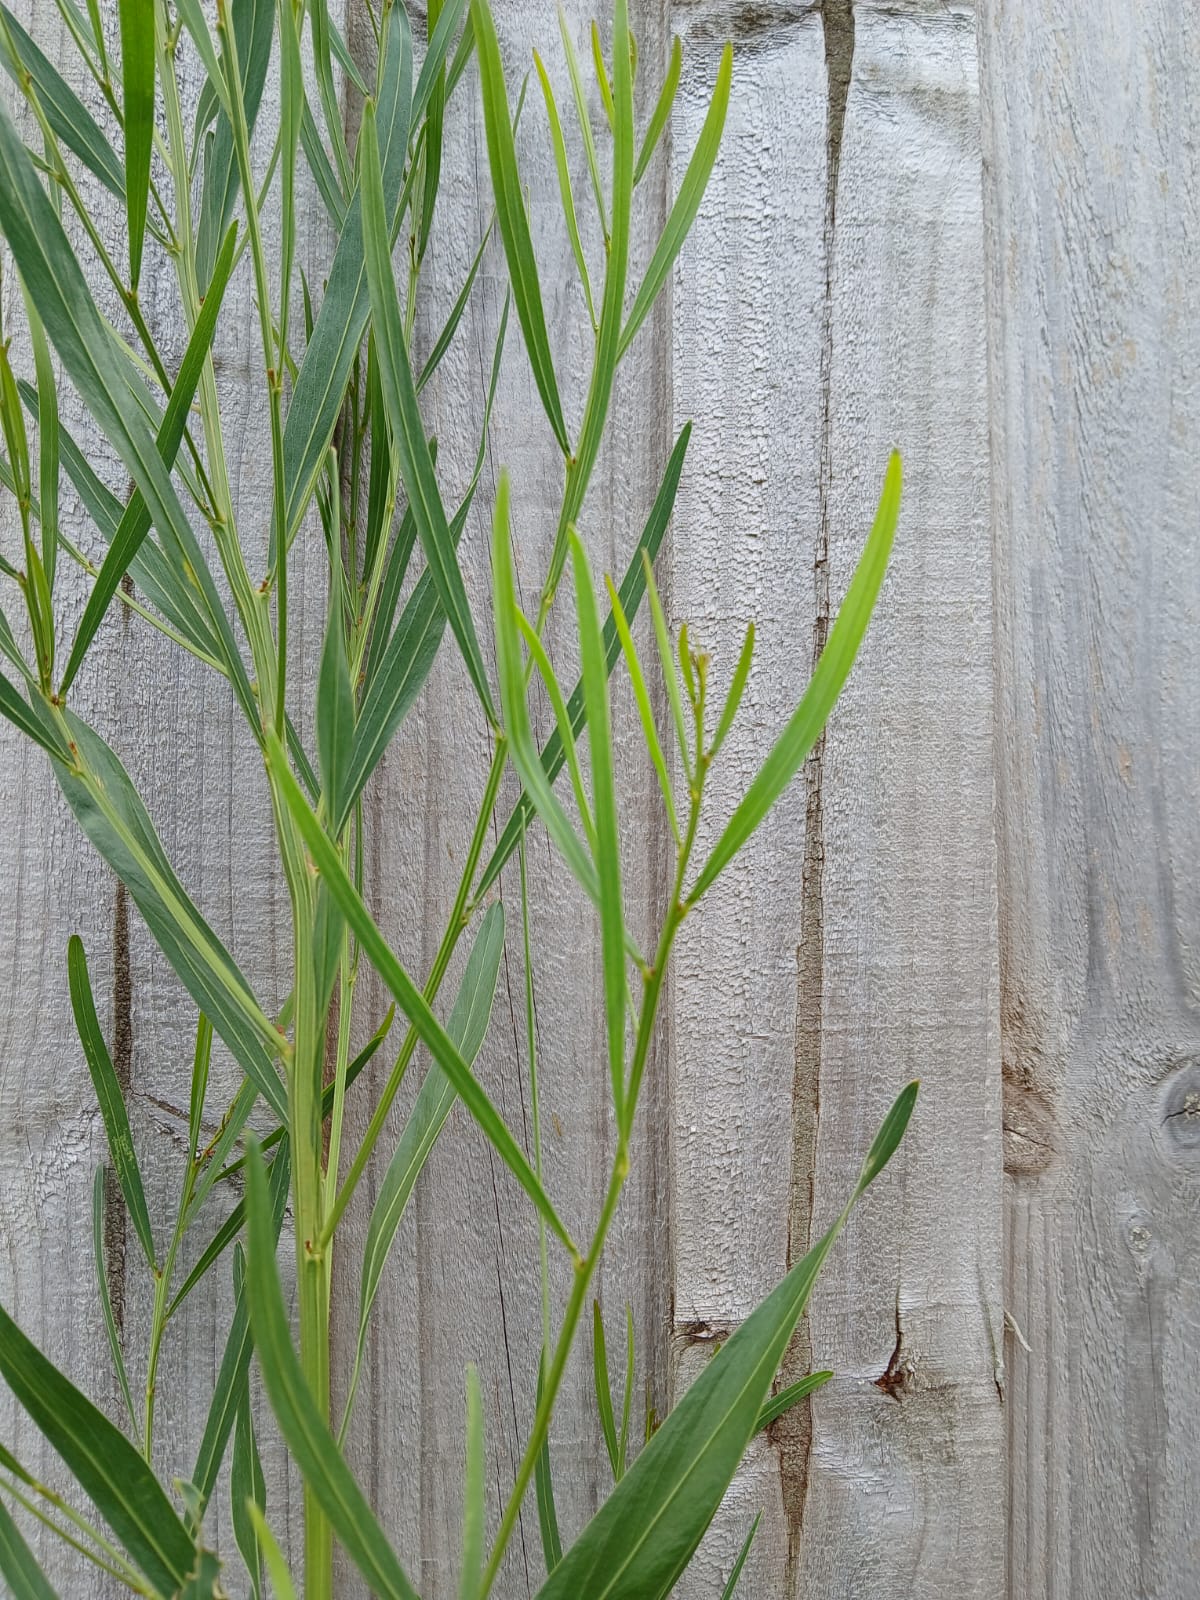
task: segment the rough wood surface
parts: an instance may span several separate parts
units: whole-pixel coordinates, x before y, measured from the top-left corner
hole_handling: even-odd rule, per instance
[[[1196,1591],[1200,1317],[1195,1242],[1200,1213],[1197,860],[1200,855],[1200,582],[1197,553],[1200,184],[1194,159],[1200,124],[1200,31],[1195,8],[1164,3],[1070,7],[989,2],[983,10],[998,655],[997,729],[1007,1218],[1007,1305],[1018,1326],[1008,1340],[1012,1596],[1080,1600],[1101,1594],[1180,1600]]]
[[[907,458],[906,498],[895,562],[860,667],[807,771],[689,929],[675,992],[675,1335],[680,1345],[705,1347],[737,1323],[836,1213],[877,1120],[904,1079],[921,1076],[925,1092],[908,1143],[837,1249],[789,1362],[789,1376],[828,1364],[838,1375],[811,1407],[780,1422],[755,1454],[685,1593],[718,1591],[757,1504],[767,1507],[745,1583],[749,1594],[997,1597],[1002,1592],[1004,1496],[1000,1397],[999,1077],[991,795],[991,615],[979,138],[974,16],[969,6],[830,6],[794,15],[682,7],[701,80],[710,78],[720,37],[734,27],[736,113],[717,181],[685,259],[676,301],[676,406],[697,413],[697,441],[675,545],[675,608],[693,617],[727,673],[747,617],[761,621],[750,725],[725,762],[721,797],[730,805],[803,687],[862,544],[890,444]],[[698,126],[698,81],[675,130],[681,152]],[[698,1359],[685,1347],[681,1378]]]

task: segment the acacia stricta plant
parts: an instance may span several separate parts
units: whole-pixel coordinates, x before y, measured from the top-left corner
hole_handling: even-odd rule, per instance
[[[533,57],[536,108],[514,93],[487,0],[430,0],[418,43],[401,0],[364,1],[377,49],[368,69],[355,61],[325,0],[120,0],[118,7],[55,0],[79,69],[64,76],[7,7],[0,4],[0,56],[12,85],[0,110],[0,221],[7,283],[0,377],[7,543],[0,561],[0,712],[40,749],[79,826],[122,884],[196,1010],[186,1150],[174,1206],[160,1213],[147,1200],[121,1081],[93,1001],[85,926],[64,953],[66,986],[111,1154],[96,1180],[93,1218],[100,1324],[126,1410],[116,1421],[95,1407],[0,1310],[0,1374],[69,1470],[81,1504],[46,1487],[0,1444],[0,1575],[21,1600],[53,1594],[29,1540],[61,1536],[81,1563],[141,1596],[332,1595],[335,1540],[375,1594],[407,1600],[416,1592],[343,1453],[367,1331],[401,1217],[448,1117],[468,1116],[527,1197],[540,1229],[541,1340],[529,1357],[539,1380],[511,1490],[488,1539],[480,1377],[468,1369],[461,1596],[494,1593],[526,1495],[534,1490],[546,1565],[544,1600],[666,1596],[689,1561],[754,1433],[830,1375],[821,1372],[773,1397],[774,1376],[821,1265],[855,1202],[903,1137],[916,1086],[899,1094],[835,1223],[728,1342],[653,1435],[633,1415],[633,1321],[618,1351],[626,1374],[618,1406],[593,1283],[621,1197],[666,973],[680,926],[798,772],[838,698],[879,594],[899,513],[900,467],[893,457],[863,554],[808,689],[710,851],[698,849],[708,774],[735,719],[751,666],[753,628],[736,663],[713,663],[664,617],[653,573],[683,471],[690,430],[680,433],[621,581],[597,580],[589,547],[588,491],[612,416],[617,372],[674,271],[717,159],[733,78],[732,51],[723,52],[700,135],[645,271],[635,283],[631,248],[643,177],[661,153],[682,66],[678,40],[643,129],[634,114],[638,51],[623,0],[581,57],[567,23]],[[278,1014],[266,1007],[173,868],[125,765],[78,709],[99,629],[121,607],[221,678],[258,748],[292,920],[290,993]],[[494,741],[477,820],[429,972],[408,972],[363,898],[364,790],[416,704],[447,639]],[[525,845],[529,829],[546,830],[560,871],[589,898],[600,934],[606,1078],[616,1132],[604,1200],[585,1237],[574,1237],[548,1185],[542,1160]],[[481,96],[495,243],[508,286],[480,399],[484,431],[464,495],[450,504],[421,394],[455,339],[489,242],[485,238],[423,362],[413,332],[456,94]],[[479,490],[491,410],[511,320],[531,370],[544,428],[563,456],[553,547],[532,614],[523,613],[514,579],[509,474],[501,473],[490,510],[491,617],[474,613],[458,554]],[[610,687],[615,670],[629,677],[676,862],[652,946],[640,947],[625,913]],[[231,1271],[235,1303],[195,1462],[164,1462],[156,1434],[157,1373],[179,1307]],[[593,356],[580,393],[559,386],[514,128],[533,115],[555,172]],[[476,1073],[507,935],[497,877],[517,871],[531,1066],[532,1142],[516,1137]],[[236,274],[248,279],[259,327],[253,386],[271,502],[243,519],[231,481],[213,343]],[[586,1330],[613,1491],[583,1530],[559,1525],[549,1431],[569,1358]],[[358,1337],[341,1417],[331,1415],[330,1287],[340,1222],[372,1159],[381,1174],[359,1271]],[[303,1570],[290,1574],[268,1508],[251,1389],[252,1362],[304,1487]],[[130,1351],[107,1295],[104,1186],[117,1185],[153,1295],[147,1348]],[[328,617],[315,681],[299,681],[288,573],[308,544],[328,560]],[[299,278],[296,185],[308,171],[336,238],[320,285]],[[65,423],[58,383],[69,384],[130,480],[125,500],[108,490]],[[172,287],[187,338],[174,373],[141,307],[149,278]],[[568,693],[545,641],[548,615],[569,603],[582,672]],[[393,1002],[362,1052],[350,1053],[364,963]],[[372,1059],[390,1062],[356,1145],[347,1140],[347,1099]],[[228,1456],[233,1545],[211,1550],[209,1504]],[[228,1105],[213,1105],[209,1061],[217,1038],[239,1066],[240,1086]],[[398,1141],[389,1149],[389,1113],[420,1046],[424,1077]],[[295,1258],[298,1329],[290,1327],[276,1267],[281,1237]],[[88,575],[88,602],[72,627],[60,580],[68,562]],[[539,749],[528,708],[536,679],[555,715],[554,735]],[[122,208],[128,250],[113,254],[93,197]],[[64,470],[92,527],[65,526],[58,489]],[[521,796],[487,849],[506,771],[513,771]],[[570,1292],[557,1304],[548,1265],[557,1251],[570,1262]],[[642,659],[634,623],[644,606],[655,660]],[[278,125],[262,115],[270,73],[279,83]],[[572,191],[573,151],[583,151],[589,193]],[[466,955],[455,994],[441,993],[460,944]],[[360,103],[353,143],[342,119],[347,95]],[[214,1220],[216,1187],[241,1195]]]

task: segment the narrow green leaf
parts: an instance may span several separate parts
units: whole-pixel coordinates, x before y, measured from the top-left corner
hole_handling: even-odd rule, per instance
[[[595,857],[598,885],[606,1020],[612,1093],[618,1121],[623,1120],[625,1104],[626,936],[622,894],[619,825],[617,812],[608,683],[600,616],[588,560],[581,540],[572,528],[569,534],[573,568],[595,813],[596,842]]]
[[[761,1432],[779,1417],[791,1409],[802,1400],[824,1386],[833,1376],[832,1371],[820,1371],[809,1375],[773,1395],[763,1406],[757,1419],[755,1432]]]
[[[2,1499],[0,1499],[0,1572],[14,1600],[57,1600],[56,1594],[38,1565]]]
[[[450,45],[466,11],[467,0],[441,0],[440,13],[430,36],[413,97],[413,121],[414,127],[424,116],[449,56]],[[448,101],[471,53],[473,38],[469,28],[462,38],[446,80],[445,97]]]
[[[491,232],[491,223],[484,232],[462,288],[417,379],[416,390],[419,395],[435,372],[449,347],[460,324],[479,270]]]
[[[147,213],[154,123],[155,75],[155,26],[153,0],[118,0],[120,25],[125,145],[125,179],[126,215],[129,238],[130,287],[136,291],[139,281]]]
[[[56,380],[45,332],[33,301],[22,283],[28,323],[35,362],[39,447],[38,493],[41,530],[41,558],[48,590],[52,592],[55,579],[58,541],[59,461],[59,415]]]
[[[351,180],[351,167],[345,139],[342,110],[333,77],[328,0],[307,0],[311,24],[315,73],[326,130],[334,152],[335,161],[344,187],[349,188]]]
[[[547,1575],[551,1575],[562,1559],[562,1548],[555,1501],[548,1432],[540,1449],[535,1467],[535,1490],[538,1509],[540,1533]],[[544,1386],[545,1366],[545,1349],[540,1356],[536,1398],[540,1408]]]
[[[338,567],[335,567],[331,586],[329,610],[318,678],[316,702],[316,730],[319,770],[327,814],[334,818],[341,817],[340,796],[344,786],[355,729],[355,706],[346,652],[344,615]]]
[[[135,381],[98,312],[63,228],[38,179],[6,108],[0,102],[0,226],[64,368],[141,491],[163,538],[173,540],[180,567],[197,587],[207,618],[221,642],[221,652],[244,710],[256,717],[255,703],[228,618],[200,548],[184,514],[169,473],[156,448],[151,429],[135,395]],[[64,438],[64,461],[70,471]]]
[[[152,1231],[139,1168],[121,1087],[98,1021],[83,944],[78,935],[71,935],[68,945],[68,971],[70,995],[75,1021],[102,1114],[114,1167],[131,1220],[143,1249],[147,1264],[153,1270],[156,1260]]]
[[[245,1281],[243,1277],[237,1286],[234,1310],[191,1481],[196,1489],[201,1511],[206,1506],[214,1490],[230,1435],[235,1426],[239,1404],[246,1385],[253,1346],[251,1334],[250,1310]],[[272,1165],[267,1190],[267,1216],[263,1224],[273,1252],[279,1238],[287,1199],[290,1168],[289,1154],[285,1147]]]
[[[301,110],[300,143],[310,171],[339,239],[347,214],[347,201],[321,140],[310,105],[305,98]]]
[[[67,754],[58,741],[55,729],[36,716],[27,702],[4,675],[0,673],[0,714],[15,725],[18,729],[55,759],[62,760]]]
[[[236,228],[231,226],[211,274],[211,280],[187,347],[161,423],[156,446],[166,468],[173,466],[185,432],[190,409],[208,357],[224,295],[235,260]],[[121,517],[80,621],[60,687],[60,695],[66,695],[102,622],[111,601],[149,531],[151,521],[144,497],[136,489]]]
[[[392,269],[383,185],[373,108],[367,105],[359,142],[363,236],[381,379],[397,457],[432,580],[485,713],[493,724],[497,721],[486,672],[420,414]]]
[[[755,627],[752,620],[748,625],[726,700],[709,752],[710,761],[715,758],[734,722],[748,678],[751,665],[755,640]]]
[[[620,340],[618,360],[624,355],[656,301],[696,217],[718,154],[728,106],[732,76],[732,47],[728,44],[723,52],[712,101],[678,194],[633,305]]]
[[[677,35],[672,41],[668,70],[644,137],[634,170],[634,186],[640,182],[669,121],[680,79],[682,64],[682,45]]]
[[[483,1570],[486,1514],[485,1495],[485,1472],[486,1466],[483,1410],[478,1371],[474,1365],[467,1365],[467,1414],[466,1467],[464,1488],[463,1547],[460,1587],[460,1600],[477,1600]]]
[[[842,1214],[829,1231],[750,1316],[710,1362],[652,1438],[542,1589],[537,1600],[659,1600],[668,1594],[693,1555],[752,1437],[774,1376],[823,1263],[863,1188],[861,1178]],[[903,1106],[911,1110],[911,1090],[906,1090],[884,1126],[903,1132]]]
[[[328,18],[329,38],[332,56],[336,59],[349,81],[360,96],[365,99],[369,97],[371,92],[354,59],[346,39],[331,14]]]
[[[443,68],[437,75],[431,88],[426,115],[422,156],[424,167],[423,191],[417,240],[416,258],[418,263],[424,260],[440,187],[445,103],[445,73]],[[441,14],[442,0],[427,0],[427,33],[431,38]]]
[[[218,106],[228,115],[229,107],[226,86],[210,31],[204,16],[201,0],[176,0],[176,11],[191,35],[207,77],[207,82]]]
[[[248,1508],[262,1551],[275,1600],[297,1600],[297,1593],[284,1554],[260,1509],[252,1503]]]
[[[254,1341],[265,1386],[280,1429],[306,1484],[320,1502],[347,1554],[352,1558],[374,1593],[386,1600],[419,1600],[314,1404],[292,1344],[279,1281],[265,1172],[257,1145],[252,1145],[246,1162],[249,1265],[246,1281]]]
[[[598,24],[594,18],[591,24],[591,43],[594,69],[604,111],[610,130],[614,130],[616,117],[612,85],[604,59]]]
[[[752,835],[803,764],[831,713],[856,657],[883,582],[899,516],[902,482],[900,456],[892,453],[871,533],[835,622],[804,696],[722,833],[689,894],[689,904],[698,900]]]
[[[293,536],[313,494],[340,411],[353,366],[370,315],[371,305],[364,258],[360,195],[356,192],[346,211],[329,276],[328,287],[297,378],[285,424],[284,449],[289,539]],[[401,190],[410,131],[413,45],[405,8],[394,5],[386,14],[381,62],[380,89],[375,108],[386,215],[392,219]]]
[[[319,873],[327,881],[361,947],[441,1069],[453,1084],[467,1109],[556,1235],[574,1256],[575,1246],[526,1158],[491,1101],[383,937],[341,863],[338,853],[308,804],[287,765],[285,753],[274,735],[268,735],[268,762],[274,784],[295,821]]]
[[[594,329],[597,321],[594,305],[589,272],[579,232],[566,148],[559,113],[549,78],[538,52],[534,49],[533,56],[541,87],[549,124],[562,205],[569,238],[579,274],[589,315]]]
[[[623,609],[630,622],[636,615],[645,590],[646,574],[644,558],[654,561],[671,518],[692,426],[687,423],[676,442],[649,517],[618,592]],[[493,884],[519,844],[522,832],[534,815],[534,805],[524,792],[510,815],[476,886],[476,898],[482,897]],[[547,781],[553,784],[565,760],[563,742],[556,731],[549,739],[539,759]],[[603,629],[607,671],[610,675],[621,650],[615,621],[611,614]],[[574,733],[577,737],[586,722],[582,681],[570,696],[567,707]]]
[[[370,1314],[397,1230],[417,1180],[458,1097],[455,1086],[436,1063],[429,1068],[379,1191],[369,1222],[361,1276],[360,1305],[356,1355],[346,1413],[349,1417],[365,1348]],[[468,1068],[473,1064],[483,1041],[491,1013],[504,941],[504,907],[497,901],[488,909],[475,939],[446,1030]]]
[[[261,1600],[263,1592],[262,1552],[256,1525],[249,1508],[253,1504],[265,1517],[266,1507],[266,1486],[252,1418],[248,1373],[243,1380],[237,1405],[230,1485],[231,1513],[235,1540],[249,1575],[253,1600]],[[244,1258],[240,1244],[235,1257],[235,1295],[240,1298],[244,1287]]]
[[[612,1472],[615,1480],[619,1479],[620,1454],[611,1390],[603,1321],[599,1300],[594,1300],[593,1305],[593,1373],[599,1417]]]
[[[134,1438],[138,1437],[139,1425],[110,1296],[104,1248],[106,1168],[100,1166],[96,1171],[93,1187],[93,1251],[104,1324],[115,1371],[127,1409]]]
[[[595,856],[596,834],[592,808],[587,795],[567,703],[547,652],[535,628],[518,608],[515,614],[518,627],[551,703],[557,733],[561,740],[576,806],[589,847]]]
[[[759,1526],[762,1514],[761,1510],[755,1517],[740,1551],[722,1595],[722,1600],[732,1600]]]
[[[558,444],[567,457],[571,452],[551,355],[543,302],[518,167],[506,85],[494,22],[485,0],[471,0],[471,13],[479,64],[488,152],[499,227],[507,259],[514,301],[539,395]]]
[[[598,214],[605,237],[609,237],[609,226],[597,155],[580,65],[564,10],[561,4],[558,9],[559,27],[568,69],[577,116]]]
[[[195,1546],[149,1466],[122,1433],[42,1355],[0,1307],[0,1371],[14,1395],[94,1503],[136,1564],[157,1589],[170,1596],[186,1583],[196,1561]]]
[[[600,894],[594,865],[556,797],[537,753],[528,716],[525,669],[520,644],[509,518],[510,488],[506,471],[499,480],[494,514],[492,550],[496,643],[504,721],[513,761],[533,806],[576,879],[596,904]]]
[[[610,600],[610,613],[615,621],[621,646],[639,714],[647,749],[655,769],[668,818],[677,843],[681,837],[673,798],[670,774],[662,748],[646,681],[628,622],[621,606],[619,596],[610,578],[605,578]]]
[[[68,711],[64,715],[85,768],[83,775],[60,760],[55,767],[57,779],[85,834],[127,887],[154,938],[199,1008],[204,1012],[253,1083],[282,1121],[287,1115],[286,1094],[264,1046],[281,1044],[279,1032],[262,1012],[243,974],[200,914],[173,871],[142,802],[118,758],[99,736]]]
[[[212,146],[206,159],[199,216],[195,238],[197,280],[204,293],[212,277],[220,243],[230,227],[240,190],[240,178],[231,120],[223,110],[217,117]],[[275,14],[275,0],[240,0],[228,8],[238,61],[241,98],[248,134],[253,135],[264,91],[271,54]]]
[[[198,1019],[189,1097],[189,1160],[193,1162],[198,1159],[201,1129],[211,1061],[212,1027],[202,1012]]]
[[[0,14],[14,46],[15,61],[7,49],[0,51],[0,63],[13,81],[19,83],[19,72],[27,71],[47,120],[56,137],[71,150],[114,196],[123,201],[125,193],[124,173],[116,153],[91,114],[7,6],[0,5]]]
[[[684,768],[690,779],[691,769],[688,739],[679,682],[669,630],[648,559],[643,556],[643,563],[660,666],[675,729],[677,742]]]

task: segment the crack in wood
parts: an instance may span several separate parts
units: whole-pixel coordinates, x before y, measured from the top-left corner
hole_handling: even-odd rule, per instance
[[[806,816],[801,892],[801,932],[796,954],[797,979],[792,1106],[793,1148],[787,1263],[789,1268],[811,1248],[816,1179],[816,1152],[820,1113],[821,1039],[823,1020],[824,916],[824,734],[820,735],[805,766]],[[826,175],[822,247],[825,271],[819,366],[820,401],[819,522],[813,558],[815,612],[812,641],[813,668],[824,650],[830,626],[829,556],[829,508],[832,472],[832,390],[834,283],[838,185],[847,104],[852,76],[855,35],[853,0],[826,0],[821,7],[827,92]],[[800,1537],[808,1491],[812,1436],[811,1404],[806,1401],[783,1414],[771,1432],[779,1453],[782,1495],[788,1529],[789,1584],[794,1585],[798,1566]],[[813,1355],[808,1315],[803,1316],[783,1362],[782,1381],[791,1382],[811,1371]]]

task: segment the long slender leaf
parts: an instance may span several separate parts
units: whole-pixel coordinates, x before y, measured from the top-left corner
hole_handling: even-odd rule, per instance
[[[156,445],[166,467],[172,467],[184,435],[188,416],[209,352],[228,280],[234,263],[236,229],[231,227],[211,274],[211,280],[184,355],[163,418]],[[66,695],[120,583],[142,545],[152,523],[141,491],[135,491],[121,518],[79,624],[60,687],[60,695]]]
[[[677,35],[672,41],[668,70],[645,133],[634,171],[634,181],[635,187],[642,179],[670,117],[681,74],[682,64],[682,45]]]
[[[740,1551],[722,1594],[722,1600],[732,1600],[759,1526],[762,1514],[761,1510],[755,1517]]]
[[[366,955],[438,1065],[453,1084],[469,1112],[560,1241],[575,1255],[574,1244],[525,1156],[493,1104],[413,982],[384,939],[343,866],[338,853],[306,801],[287,765],[285,753],[274,735],[268,735],[268,760],[272,777],[307,846],[316,869],[329,886]]]
[[[196,1561],[196,1548],[149,1466],[125,1436],[36,1348],[0,1307],[0,1371],[15,1396],[76,1478],[137,1565],[161,1592],[172,1595],[188,1580]]]
[[[580,64],[563,7],[559,5],[558,12],[560,34],[568,67],[574,101],[598,214],[606,240],[609,235],[609,226],[597,155]]]
[[[68,944],[68,971],[70,995],[75,1021],[104,1122],[114,1167],[129,1214],[149,1267],[154,1268],[156,1258],[152,1231],[140,1172],[121,1087],[97,1018],[83,944],[78,935],[71,935]]]
[[[281,1042],[278,1032],[262,1012],[246,980],[181,885],[163,851],[148,813],[119,760],[103,740],[70,712],[64,714],[87,775],[59,760],[55,768],[58,781],[85,834],[127,887],[155,939],[199,1008],[204,1012],[257,1089],[280,1118],[286,1118],[286,1094],[264,1046]]]
[[[264,1383],[283,1436],[309,1488],[322,1505],[340,1541],[372,1589],[383,1600],[419,1600],[315,1406],[293,1347],[278,1276],[265,1171],[256,1145],[251,1147],[247,1164],[249,1267],[246,1281],[254,1339]]]
[[[570,538],[591,762],[596,834],[595,858],[598,883],[605,1006],[612,1094],[618,1119],[623,1116],[625,1097],[624,1066],[626,1008],[625,924],[622,895],[620,850],[608,685],[600,616],[587,557],[578,535],[572,530]]]
[[[479,62],[488,152],[499,227],[507,259],[514,301],[539,395],[558,444],[567,457],[571,451],[551,355],[545,315],[518,167],[506,85],[494,22],[485,0],[471,0],[471,14]]]
[[[618,359],[623,356],[649,313],[677,257],[696,217],[718,154],[728,106],[732,76],[732,47],[727,45],[722,55],[713,97],[695,149],[677,196],[621,336]]]
[[[619,1479],[619,1446],[613,1406],[602,1313],[598,1299],[593,1304],[593,1374],[599,1415],[604,1439],[614,1479]]]
[[[540,56],[535,49],[533,55],[547,113],[564,217],[589,315],[595,328],[596,320],[590,277],[579,231],[565,143],[559,113],[549,78]]]
[[[263,1553],[275,1600],[297,1600],[295,1587],[284,1554],[258,1506],[251,1503],[248,1509]]]
[[[335,567],[331,587],[329,611],[318,679],[316,702],[316,730],[322,790],[329,815],[336,818],[342,814],[340,800],[354,738],[355,706],[347,659],[339,567]]]
[[[13,1600],[57,1600],[56,1593],[40,1568],[2,1499],[0,1499],[0,1573],[8,1587]]]
[[[256,1525],[249,1508],[252,1503],[265,1517],[266,1507],[266,1485],[256,1438],[250,1400],[248,1373],[243,1380],[237,1406],[230,1486],[231,1512],[235,1539],[250,1578],[253,1600],[260,1600],[263,1592],[262,1551]],[[235,1259],[235,1295],[240,1298],[244,1288],[244,1260],[240,1244]]]
[[[52,591],[55,579],[59,528],[58,508],[60,467],[59,448],[59,411],[55,377],[45,332],[33,301],[22,283],[35,364],[39,446],[38,494],[41,529],[41,557],[48,590]]]
[[[292,538],[310,499],[324,462],[353,366],[370,314],[370,297],[364,258],[360,195],[356,192],[346,212],[329,276],[328,287],[299,372],[285,424],[284,446],[288,536]],[[375,110],[386,215],[392,218],[400,194],[410,130],[413,45],[405,8],[394,5],[386,16],[382,53],[380,90]]]
[[[548,1433],[540,1449],[535,1467],[535,1488],[544,1561],[548,1577],[562,1560],[562,1547],[554,1492],[549,1437]],[[544,1386],[545,1366],[545,1350],[543,1349],[539,1364],[536,1399],[540,1408]]]
[[[155,73],[155,26],[153,0],[118,0],[120,26],[125,144],[125,189],[131,288],[136,291],[139,281],[147,213],[154,123]]]
[[[246,1383],[253,1346],[249,1305],[244,1277],[237,1288],[234,1310],[191,1481],[196,1489],[199,1507],[202,1512],[213,1492]],[[272,1165],[267,1191],[267,1219],[265,1225],[273,1252],[281,1230],[288,1190],[290,1161],[285,1147]]]
[[[719,838],[689,895],[690,904],[698,900],[750,837],[803,764],[835,704],[855,660],[883,582],[899,516],[902,484],[901,457],[893,452],[887,469],[882,494],[869,538],[824,649],[800,703]]]
[[[511,546],[509,478],[502,472],[497,492],[493,523],[492,556],[497,657],[505,727],[513,762],[534,808],[574,876],[596,904],[600,895],[595,866],[556,796],[538,754],[529,721],[524,663],[521,652]]]
[[[660,488],[618,592],[623,609],[630,622],[636,615],[646,588],[644,559],[655,560],[670,521],[691,433],[691,423],[684,426],[669,458]],[[533,802],[525,792],[517,802],[482,873],[476,889],[476,898],[487,892],[517,848],[523,831],[534,815]],[[553,783],[564,763],[565,752],[558,732],[552,734],[539,758],[547,781]],[[611,614],[604,626],[605,662],[610,675],[621,650],[616,624]],[[570,697],[567,707],[574,733],[578,736],[586,721],[583,686],[580,681]]]
[[[761,1409],[756,1424],[756,1433],[762,1431],[778,1418],[827,1383],[834,1376],[831,1371],[826,1370],[813,1373],[785,1388],[770,1398]]]
[[[94,118],[7,6],[0,5],[0,12],[15,50],[15,61],[6,49],[0,52],[0,64],[15,82],[21,70],[27,71],[49,124],[58,139],[71,150],[114,196],[123,201],[125,193],[124,172],[115,151]]]
[[[212,145],[206,158],[200,210],[195,242],[197,278],[202,292],[206,293],[218,253],[218,246],[229,229],[240,188],[240,177],[234,144],[233,126],[227,113],[219,111]],[[253,134],[263,94],[270,60],[276,0],[240,0],[229,8],[238,63],[241,95],[248,134]]]
[[[55,212],[39,182],[7,109],[0,103],[0,226],[51,339],[74,385],[121,458],[141,492],[163,538],[174,542],[180,567],[197,586],[207,619],[221,642],[221,651],[244,710],[256,717],[255,703],[226,613],[199,546],[185,516],[134,389],[133,379],[90,295],[79,264]]]
[[[390,1250],[417,1180],[458,1097],[455,1086],[438,1066],[430,1066],[381,1186],[370,1217],[362,1267],[356,1359],[346,1411],[348,1416],[362,1361],[371,1312]],[[491,1012],[504,942],[504,909],[498,901],[488,909],[474,942],[446,1030],[467,1066],[472,1066],[483,1041]]]
[[[634,693],[647,749],[655,769],[668,818],[677,843],[681,837],[674,803],[670,773],[661,744],[648,688],[630,628],[621,605],[619,596],[610,579],[605,579],[610,599],[610,613],[615,621],[627,670]]]
[[[420,414],[392,270],[382,174],[373,108],[367,105],[359,142],[360,184],[363,236],[381,379],[396,453],[430,574],[484,711],[494,724],[496,717],[486,672]]]
[[[485,1501],[485,1475],[486,1465],[483,1408],[478,1372],[473,1364],[467,1367],[467,1428],[460,1600],[476,1600],[483,1570],[486,1508]]]
[[[826,1234],[723,1346],[647,1445],[541,1590],[537,1600],[659,1600],[668,1594],[691,1557],[718,1506],[754,1431],[774,1374],[806,1304],[819,1271],[859,1195],[896,1148],[915,1103],[915,1084],[901,1093],[877,1137],[846,1209]]]
[[[64,760],[68,754],[59,743],[55,729],[34,713],[30,706],[4,675],[0,673],[0,713],[23,733],[57,760]]]
[[[139,1426],[110,1295],[104,1249],[105,1202],[107,1169],[98,1166],[93,1184],[93,1254],[96,1268],[97,1284],[106,1334],[115,1371],[135,1436]]]

